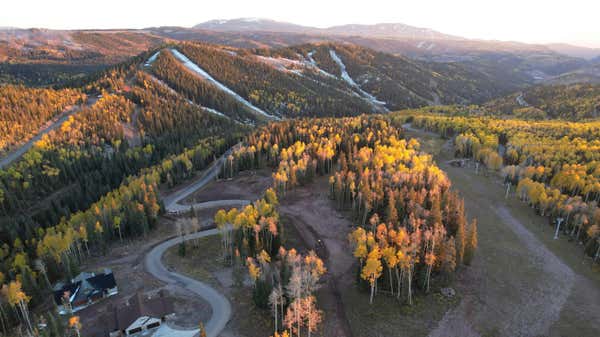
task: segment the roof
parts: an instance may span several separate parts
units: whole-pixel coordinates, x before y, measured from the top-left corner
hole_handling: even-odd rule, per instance
[[[113,272],[106,269],[104,273],[96,275],[92,273],[82,273],[75,277],[71,282],[55,288],[54,293],[54,299],[57,304],[62,304],[62,298],[67,290],[71,295],[71,302],[76,302],[82,300],[86,300],[90,297],[97,294],[102,293],[106,290],[117,287]]]
[[[155,318],[147,316],[142,316],[138,318],[133,322],[133,323],[126,328],[126,330],[129,330],[149,325],[150,324],[157,323],[158,321],[159,325],[161,321],[160,318]]]
[[[127,304],[119,307],[109,307],[102,320],[103,323],[107,326],[109,331],[123,330],[129,327],[134,322],[143,316],[147,316],[155,318],[161,318],[174,312],[173,303],[165,297],[165,293],[161,291],[158,296],[152,297],[153,298],[146,297],[140,292],[137,293],[129,299]]]

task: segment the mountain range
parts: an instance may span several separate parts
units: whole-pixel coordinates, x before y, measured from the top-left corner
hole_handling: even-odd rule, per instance
[[[132,56],[161,45],[182,41],[204,42],[239,48],[261,49],[270,48],[281,48],[311,43],[337,43],[358,45],[376,51],[424,62],[453,63],[478,71],[498,80],[505,87],[523,86],[539,83],[599,82],[600,50],[563,44],[552,44],[546,45],[504,41],[475,40],[446,34],[431,29],[415,27],[399,23],[385,23],[370,25],[355,24],[318,28],[265,19],[243,18],[228,20],[213,20],[201,23],[191,28],[179,27],[152,27],[135,30],[73,30],[21,29],[10,28],[0,29],[0,81],[7,81],[19,77],[18,81],[34,84],[47,84],[75,76],[82,76],[97,69],[126,60]]]

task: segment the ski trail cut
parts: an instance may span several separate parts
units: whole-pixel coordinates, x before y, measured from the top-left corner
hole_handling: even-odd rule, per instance
[[[330,49],[329,51],[331,57],[338,65],[340,67],[342,79],[357,90],[361,95],[372,103],[373,105],[383,106],[387,103],[377,99],[376,97],[368,93],[361,88],[351,77],[348,73],[345,65],[341,59],[336,53],[335,51]]]
[[[334,78],[338,79],[337,78],[336,76],[332,74],[327,72],[319,67],[318,66],[316,62],[312,56],[315,52],[314,50],[308,53],[307,52],[308,63],[313,67],[321,74],[326,77]]]
[[[147,67],[151,66],[152,64],[157,58],[160,53],[160,50],[155,53],[145,62],[144,66]]]
[[[215,79],[207,72],[201,68],[193,62],[187,57],[176,49],[172,47],[170,50],[176,58],[182,62],[184,66],[197,74],[201,77],[217,87],[231,96],[239,102],[254,112],[267,118],[276,120],[280,120],[280,118],[276,116],[271,115],[259,108],[255,106],[251,103],[226,86]]]

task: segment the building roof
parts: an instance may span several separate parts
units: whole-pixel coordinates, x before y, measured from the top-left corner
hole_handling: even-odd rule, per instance
[[[146,316],[156,318],[162,318],[174,312],[173,303],[166,298],[164,292],[160,290],[159,295],[151,298],[145,297],[142,293],[138,292],[128,300],[127,304],[119,307],[114,307],[111,305],[101,321],[109,328],[108,331],[124,330],[141,317]]]
[[[64,293],[68,291],[70,294],[70,302],[78,302],[82,300],[86,301],[89,298],[97,294],[101,294],[106,290],[111,289],[116,287],[116,282],[113,273],[109,270],[105,270],[104,273],[96,275],[92,273],[82,273],[66,284],[57,284],[54,291],[54,299],[57,304],[62,304]]]

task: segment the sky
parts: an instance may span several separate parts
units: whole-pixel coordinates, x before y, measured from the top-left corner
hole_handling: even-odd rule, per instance
[[[80,29],[135,28],[163,26],[178,26],[189,27],[198,23],[214,19],[228,19],[244,17],[266,18],[310,26],[325,27],[349,23],[370,24],[385,22],[401,23],[438,30],[443,33],[478,39],[518,41],[532,43],[562,42],[591,47],[600,47],[600,22],[597,17],[600,12],[600,1],[596,0],[363,0],[208,0],[146,0],[3,0],[0,13],[0,26],[27,28]]]

